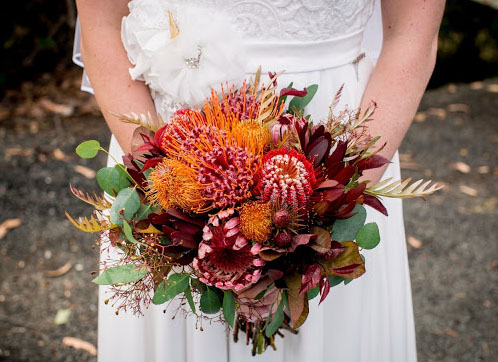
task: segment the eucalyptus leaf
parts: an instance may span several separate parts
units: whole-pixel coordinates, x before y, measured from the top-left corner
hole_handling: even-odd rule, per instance
[[[121,190],[115,199],[110,211],[111,222],[116,225],[122,225],[123,222],[120,211],[124,209],[124,218],[129,219],[137,212],[140,206],[140,199],[137,192],[135,188],[126,188]]]
[[[330,287],[333,287],[338,285],[344,281],[345,279],[339,276],[329,276],[328,279],[329,279]]]
[[[184,292],[189,285],[189,281],[190,277],[189,274],[176,273],[170,275],[167,280],[163,280],[156,289],[153,298],[153,303],[157,305],[162,304],[172,299],[179,294]]]
[[[234,326],[235,312],[235,302],[234,297],[231,290],[226,290],[224,291],[223,304],[223,314],[226,321],[229,325],[233,327]]]
[[[281,325],[284,320],[284,315],[283,311],[284,305],[284,301],[282,300],[279,305],[271,321],[268,325],[265,330],[265,333],[267,337],[271,337],[278,329]]]
[[[319,287],[317,284],[317,286],[307,291],[308,300],[311,300],[315,298],[319,293]]]
[[[347,219],[339,219],[334,222],[331,235],[333,240],[341,242],[346,241],[350,241],[355,240],[355,237],[360,228],[364,225],[367,216],[365,208],[361,205],[357,204],[353,211],[357,214]]]
[[[379,244],[380,240],[380,236],[378,227],[376,223],[372,222],[373,223],[368,223],[361,227],[358,231],[356,235],[356,241],[359,246],[365,249],[373,249]]]
[[[316,93],[318,88],[318,84],[314,84],[307,87],[306,88],[307,92],[308,92],[306,96],[302,97],[295,97],[290,101],[289,106],[289,110],[292,111],[296,111],[294,110],[300,111],[302,110],[309,104]]]
[[[186,298],[191,309],[194,314],[196,314],[196,309],[192,294],[191,292],[190,285],[187,285],[187,286],[184,292]]]
[[[99,142],[95,140],[89,140],[84,142],[83,142],[76,147],[76,151],[77,155],[81,157],[86,159],[93,158],[97,155],[100,148],[101,147]]]
[[[133,233],[131,227],[126,220],[123,220],[123,231],[126,237],[130,242],[134,243],[138,243],[138,241],[134,238]]]
[[[96,176],[98,184],[104,191],[110,195],[115,195],[125,188],[129,187],[131,184],[126,173],[120,166],[117,165],[113,167],[107,167],[103,168],[98,171]]]
[[[217,294],[211,289],[213,288],[208,287],[206,291],[201,295],[200,302],[200,307],[203,312],[207,314],[214,314],[218,312],[221,307],[221,303],[219,298]]]
[[[119,283],[130,283],[135,282],[141,279],[148,273],[148,269],[144,266],[139,266],[132,264],[127,264],[110,268],[105,270],[97,277],[92,281],[96,284],[101,285],[111,285]]]
[[[154,207],[153,206],[149,204],[145,205],[141,204],[135,216],[137,220],[140,220],[147,219],[148,215],[153,212],[157,211],[158,208]]]

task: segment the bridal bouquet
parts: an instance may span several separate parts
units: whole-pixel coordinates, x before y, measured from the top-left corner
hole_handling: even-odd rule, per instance
[[[376,108],[374,103],[363,113],[358,110],[335,112],[341,93],[340,89],[331,105],[328,119],[315,124],[303,112],[317,90],[316,84],[299,91],[290,86],[277,92],[277,75],[271,73],[269,85],[262,85],[259,74],[238,88],[225,86],[219,95],[214,89],[201,108],[179,110],[166,123],[149,116],[121,115],[123,121],[138,124],[143,143],[120,164],[97,171],[97,182],[106,194],[91,195],[70,187],[75,196],[96,207],[93,217],[76,220],[67,215],[70,221],[82,231],[99,233],[103,252],[108,248],[119,248],[119,259],[102,261],[99,275],[93,280],[96,284],[112,286],[111,304],[119,311],[130,309],[137,314],[151,303],[158,304],[182,300],[176,307],[199,318],[218,319],[233,327],[236,341],[239,330],[245,332],[247,342],[252,341],[252,354],[261,353],[269,346],[275,347],[275,337],[284,329],[295,332],[306,320],[309,310],[309,300],[319,296],[321,303],[329,294],[330,288],[342,283],[347,283],[365,273],[365,260],[360,250],[375,248],[381,240],[376,223],[366,223],[365,205],[387,215],[380,197],[424,197],[441,187],[428,181],[386,180],[371,186],[362,176],[365,170],[381,167],[389,161],[377,153],[383,148],[375,146],[378,138],[368,135],[366,125]],[[86,141],[78,146],[77,153],[84,158],[94,157],[102,149],[97,141]]]

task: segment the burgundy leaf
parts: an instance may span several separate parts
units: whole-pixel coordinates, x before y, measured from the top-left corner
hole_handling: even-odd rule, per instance
[[[330,149],[330,142],[324,137],[322,136],[316,140],[313,147],[309,148],[309,150],[307,153],[309,159],[313,160],[313,167],[317,167],[323,160],[323,159],[326,154],[328,149]]]
[[[320,281],[320,291],[321,297],[319,303],[319,305],[323,302],[329,293],[330,289],[330,282],[327,276],[324,276]]]
[[[192,235],[197,233],[201,231],[201,227],[179,220],[174,220],[173,223],[176,229],[182,232],[187,233]]]
[[[327,180],[323,182],[316,188],[319,189],[323,189],[330,188],[334,187],[338,185],[338,182],[335,180]]]
[[[145,163],[141,171],[142,172],[143,172],[150,168],[155,166],[160,162],[162,161],[163,157],[154,157],[149,159],[145,162]]]
[[[345,153],[347,149],[347,145],[345,141],[341,141],[337,142],[336,147],[333,152],[330,156],[327,161],[327,166],[340,162],[344,159]]]
[[[162,225],[161,227],[161,231],[166,235],[166,237],[170,238],[171,234],[176,231],[175,229],[171,228],[172,227],[166,225]]]
[[[153,145],[148,143],[144,143],[146,144],[143,144],[134,150],[133,152],[150,151],[155,149],[156,147]]]
[[[281,270],[275,269],[269,269],[267,273],[270,279],[273,280],[277,280],[281,279],[284,275],[284,274]]]
[[[378,154],[376,154],[364,159],[357,163],[357,166],[360,173],[365,170],[380,167],[390,162],[388,159]]]
[[[164,125],[163,127],[159,128],[156,132],[154,136],[154,144],[157,148],[161,148],[162,145],[161,145],[164,135],[165,132],[168,127],[168,125]]]
[[[366,187],[366,185],[364,182],[356,187],[348,191],[345,195],[345,202],[349,202],[356,201],[363,193]]]
[[[302,294],[313,288],[319,284],[321,277],[322,270],[318,264],[310,265],[302,277],[302,282],[301,287],[298,294]]]
[[[299,234],[294,237],[291,246],[288,250],[288,252],[294,252],[296,248],[300,245],[307,245],[311,240],[315,240],[318,236],[314,234]]]
[[[177,209],[173,208],[171,208],[166,211],[169,215],[181,220],[197,225],[203,227],[205,224],[205,222],[201,220],[191,218]]]
[[[187,248],[194,249],[198,247],[198,243],[195,241],[194,237],[190,234],[178,231],[176,231],[171,233],[170,237],[173,244],[173,245],[177,246],[181,246]]]
[[[182,256],[179,258],[174,260],[174,262],[179,264],[182,265],[186,265],[191,264],[195,256],[195,252],[197,251],[193,251],[188,253],[187,253]]]
[[[342,246],[339,242],[335,241],[332,241],[332,245],[331,248],[324,256],[325,259],[328,260],[337,258],[346,248],[347,247]]]
[[[338,274],[345,275],[353,273],[357,267],[361,266],[363,264],[358,263],[357,264],[353,264],[346,266],[338,268],[333,268],[332,271]]]
[[[323,201],[331,202],[336,200],[342,196],[344,192],[345,191],[341,188],[331,188],[333,189],[325,190],[323,193]]]
[[[275,72],[271,72],[269,71],[268,73],[270,80],[274,78],[276,75],[276,73]],[[275,86],[277,86],[277,82],[276,77],[273,81],[273,86],[277,87]]]
[[[305,87],[302,91],[300,91],[294,88],[282,88],[280,92],[280,98],[286,96],[290,96],[303,97],[307,95],[308,93]]]
[[[355,172],[355,167],[352,165],[348,165],[336,174],[333,178],[335,180],[341,184],[346,185],[351,179]]]
[[[370,195],[364,194],[364,204],[365,204],[371,207],[380,212],[386,216],[388,216],[388,214],[387,210],[379,199],[374,196]]]

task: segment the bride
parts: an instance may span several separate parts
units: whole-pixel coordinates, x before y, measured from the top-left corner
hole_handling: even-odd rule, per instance
[[[222,52],[211,54],[218,62],[211,65],[211,73],[222,74],[214,83],[224,80],[223,74],[242,72],[249,76],[261,64],[263,72],[287,70],[279,79],[279,86],[285,86],[292,80],[296,89],[318,83],[318,92],[305,111],[316,120],[326,117],[330,101],[341,85],[345,86],[340,106],[365,107],[372,99],[378,103],[375,120],[369,123],[370,134],[381,136],[387,145],[381,153],[393,163],[367,174],[367,179],[376,182],[382,177],[399,177],[399,162],[397,150],[412,120],[434,67],[437,45],[437,35],[445,0],[416,0],[408,1],[382,0],[376,5],[374,0],[204,0],[77,0],[82,32],[76,35],[76,61],[86,69],[86,90],[94,91],[98,103],[113,134],[110,150],[117,157],[129,152],[135,125],[121,123],[112,113],[160,113],[166,120],[178,103],[187,104],[194,98],[185,98],[185,90],[175,86],[172,78],[179,75],[171,71],[173,55],[159,48],[170,30],[168,10],[176,17],[180,31],[187,31],[194,38],[206,38],[212,47],[228,50],[226,60]],[[283,339],[277,339],[277,352],[269,349],[256,361],[308,361],[383,362],[416,361],[415,335],[401,201],[390,199],[383,201],[390,214],[387,218],[370,209],[367,218],[379,225],[382,243],[366,255],[367,274],[350,284],[334,287],[325,302],[318,307],[316,298],[312,300],[309,317],[298,335],[286,334]],[[253,359],[243,341],[234,345],[222,324],[204,325],[202,332],[194,319],[173,318],[169,313],[163,314],[164,306],[151,306],[142,318],[125,313],[116,316],[111,306],[105,306],[106,288],[100,286],[99,317],[99,361],[141,362],[178,361],[198,362],[249,361]],[[211,55],[194,51],[194,64],[185,64],[199,81],[205,79],[195,75],[204,65],[198,66]],[[368,50],[376,47],[375,40],[383,40],[380,54]],[[221,28],[221,36],[208,38],[217,29]],[[379,21],[368,24],[373,12]],[[195,10],[188,17],[187,8]]]

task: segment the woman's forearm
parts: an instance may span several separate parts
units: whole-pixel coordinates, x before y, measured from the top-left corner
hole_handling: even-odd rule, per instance
[[[148,88],[143,82],[133,81],[128,73],[131,66],[121,40],[121,25],[122,17],[128,14],[127,0],[77,0],[82,32],[81,46],[83,60],[99,106],[110,129],[125,152],[130,152],[131,140],[136,126],[132,124],[126,124],[117,119],[112,113],[128,114],[132,112],[139,114],[155,113],[154,105]]]
[[[385,148],[379,153],[390,160],[400,145],[413,119],[434,68],[437,50],[437,37],[440,21],[444,7],[444,0],[431,0],[428,5],[423,0],[414,0],[403,2],[395,0],[383,0],[384,40],[382,50],[375,68],[371,75],[362,100],[362,108],[366,109],[371,100],[375,101],[378,107],[374,115],[374,120],[368,123],[369,133],[374,136],[382,136],[377,145],[387,143]],[[367,171],[362,179],[378,182],[388,165],[381,168]]]

